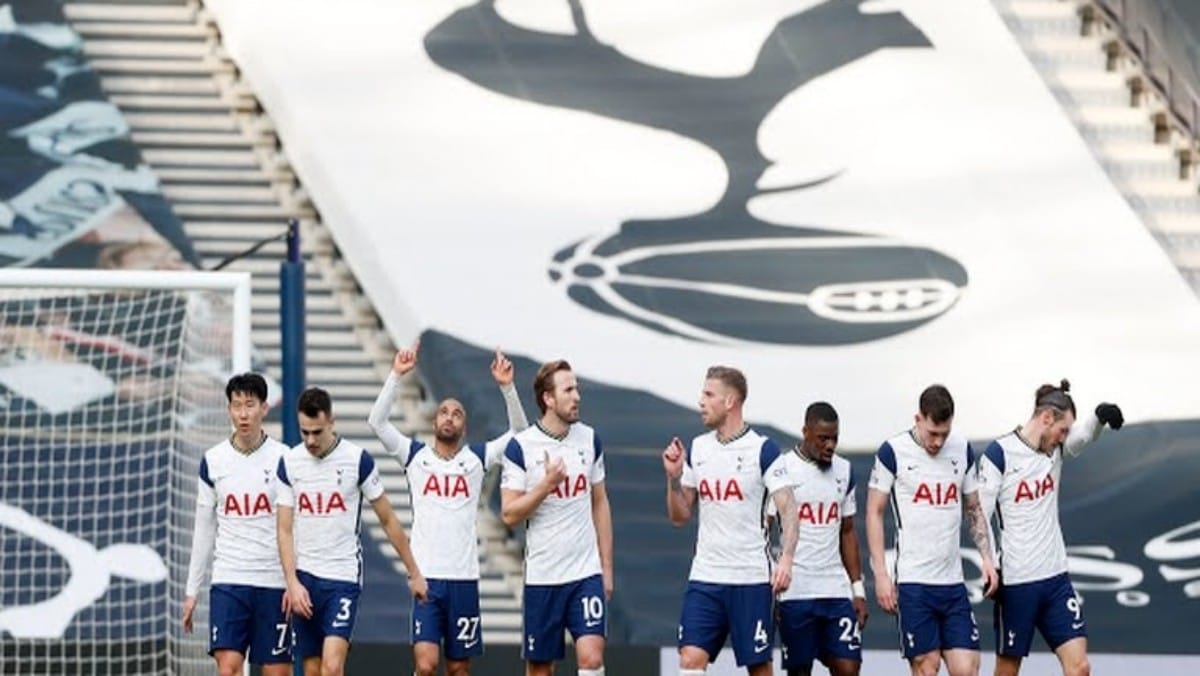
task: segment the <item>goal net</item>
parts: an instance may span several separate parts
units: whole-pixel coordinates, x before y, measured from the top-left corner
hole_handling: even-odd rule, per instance
[[[227,436],[229,429],[223,388],[229,374],[250,368],[250,277],[244,273],[0,269],[0,540],[0,662],[22,674],[158,674],[211,673],[211,660],[206,656],[207,608],[198,608],[195,634],[183,634],[180,619],[190,546],[198,460],[205,449]]]

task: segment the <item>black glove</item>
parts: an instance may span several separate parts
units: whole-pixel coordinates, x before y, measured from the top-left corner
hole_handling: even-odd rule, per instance
[[[1108,403],[1100,403],[1095,410],[1096,417],[1104,424],[1107,424],[1112,430],[1119,430],[1123,426],[1124,420],[1121,409],[1116,404]]]

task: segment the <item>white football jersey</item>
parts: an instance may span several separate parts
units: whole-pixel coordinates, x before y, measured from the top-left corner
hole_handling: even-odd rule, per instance
[[[479,500],[486,472],[501,461],[506,446],[512,435],[507,434],[487,443],[464,446],[451,459],[443,459],[432,448],[418,441],[410,441],[406,454],[401,457],[408,479],[413,512],[411,543],[414,557],[423,574],[430,579],[461,580],[478,580],[480,575],[478,556],[477,515]]]
[[[1005,584],[1018,584],[1051,578],[1068,571],[1067,553],[1059,519],[1058,499],[1064,454],[1060,446],[1047,455],[1032,448],[1014,431],[989,445],[980,461],[978,480],[986,514],[998,507],[998,558]],[[1075,455],[1099,433],[1100,425],[1093,414],[1082,419],[1074,425],[1065,445],[1068,453]]]
[[[545,477],[546,453],[552,462],[561,457],[565,462],[567,478],[533,512],[526,524],[525,583],[536,585],[563,584],[602,573],[595,527],[592,515],[592,486],[605,480],[602,446],[593,429],[582,423],[571,424],[565,437],[559,440],[535,424],[512,437],[504,453],[502,484],[503,489],[527,492]]]
[[[694,438],[688,446],[680,485],[696,489],[699,523],[696,548],[689,579],[698,582],[742,585],[769,582],[772,562],[769,555],[764,513],[765,503],[773,493],[794,483],[788,471],[788,463],[775,442],[747,427],[742,434],[722,445],[714,431]]]
[[[791,586],[780,596],[780,600],[829,598],[850,598],[851,592],[848,576],[841,558],[841,524],[843,518],[856,516],[855,484],[849,460],[835,455],[829,467],[824,469],[796,451],[783,453],[788,462],[789,472],[796,484],[793,490],[798,509],[799,537],[794,556]],[[773,501],[768,501],[768,513],[774,515],[777,510]]]
[[[899,583],[947,584],[960,583],[964,581],[960,551],[960,536],[963,517],[963,496],[977,491],[974,451],[964,439],[955,435],[949,437],[937,455],[931,455],[914,440],[912,431],[905,431],[886,441],[877,452],[869,483],[870,488],[889,494],[896,525],[896,567],[894,581]]]
[[[287,450],[278,464],[279,483],[277,505],[294,508],[294,540],[297,568],[319,578],[362,584],[361,546],[359,537],[362,497],[372,502],[384,494],[384,489],[374,462],[369,453],[345,439],[339,439],[334,448],[321,458],[315,457],[301,444]]]
[[[215,535],[212,547],[211,583],[245,585],[282,589],[285,585],[276,542],[276,516],[274,510],[277,484],[276,469],[287,446],[268,437],[257,449],[248,454],[237,451],[228,439],[207,450],[200,461],[197,497],[197,508],[215,515]],[[194,596],[202,585],[207,572],[207,560],[195,562],[190,572],[186,590],[187,596]],[[207,559],[207,551],[198,558]]]

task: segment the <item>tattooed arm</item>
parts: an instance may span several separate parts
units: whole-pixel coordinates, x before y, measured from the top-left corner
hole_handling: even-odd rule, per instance
[[[971,537],[981,556],[985,584],[984,595],[991,596],[996,590],[998,586],[998,577],[992,557],[992,550],[989,526],[980,499],[978,490],[964,495],[964,506],[967,517],[967,522]]]

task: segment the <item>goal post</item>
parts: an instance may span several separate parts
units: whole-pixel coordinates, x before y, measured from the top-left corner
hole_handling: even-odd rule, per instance
[[[0,663],[21,665],[19,673],[186,674],[212,672],[207,646],[207,606],[197,608],[195,633],[184,634],[180,620],[191,541],[197,470],[202,452],[230,434],[223,386],[231,373],[251,370],[250,274],[233,272],[0,269],[0,498]]]

